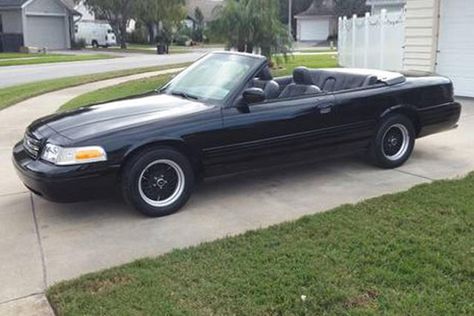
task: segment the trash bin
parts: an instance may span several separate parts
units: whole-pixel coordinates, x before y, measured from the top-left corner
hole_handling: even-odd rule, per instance
[[[166,46],[162,44],[158,44],[157,47],[157,54],[161,55],[166,53]]]

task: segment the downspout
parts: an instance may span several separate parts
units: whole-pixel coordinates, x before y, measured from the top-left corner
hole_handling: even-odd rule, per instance
[[[436,73],[438,57],[439,52],[440,54],[439,47],[439,35],[440,31],[441,13],[441,5],[440,0],[433,0],[435,1],[434,6],[434,15],[435,13],[434,21],[435,25],[433,28],[433,38],[432,57],[431,68],[432,66],[431,72]]]
[[[24,47],[28,47],[28,40],[27,31],[26,14],[26,7],[23,7],[22,6],[20,14],[21,13],[22,26],[23,44]]]

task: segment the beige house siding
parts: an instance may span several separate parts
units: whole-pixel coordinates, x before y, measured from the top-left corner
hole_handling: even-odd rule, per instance
[[[437,45],[439,17],[440,0],[408,0],[406,6],[405,41],[403,64],[405,70],[413,70],[434,72],[435,68]]]

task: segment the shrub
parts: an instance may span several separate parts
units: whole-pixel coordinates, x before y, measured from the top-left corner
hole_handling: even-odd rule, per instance
[[[186,46],[191,39],[189,36],[185,35],[177,35],[175,38],[175,43],[179,46]]]
[[[136,28],[136,29],[128,34],[128,40],[130,43],[139,44],[145,44],[148,42],[147,39],[147,35],[145,31],[141,28]]]
[[[75,50],[79,50],[85,48],[86,46],[86,40],[83,38],[79,38],[77,39],[73,39],[71,42],[71,49]]]

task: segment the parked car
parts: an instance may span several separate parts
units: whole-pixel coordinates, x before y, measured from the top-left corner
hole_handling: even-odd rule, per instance
[[[85,40],[86,44],[91,46],[95,48],[102,47],[108,47],[117,45],[116,37],[109,23],[104,22],[100,21],[80,21],[75,24],[75,38]]]
[[[374,70],[296,68],[292,76],[273,78],[264,57],[240,53],[218,52],[205,56],[175,77],[161,89],[149,95],[82,108],[70,112],[58,113],[35,121],[27,128],[24,139],[13,148],[13,160],[20,178],[31,191],[53,201],[76,201],[91,198],[119,188],[128,202],[148,216],[161,216],[175,212],[185,204],[198,180],[223,167],[228,171],[234,165],[259,161],[274,161],[294,153],[311,153],[306,156],[316,157],[321,151],[352,153],[356,150],[366,152],[371,161],[383,168],[394,168],[400,166],[409,158],[415,143],[415,139],[455,127],[460,115],[461,105],[453,100],[453,86],[449,79],[437,76],[407,77],[399,73]]]

